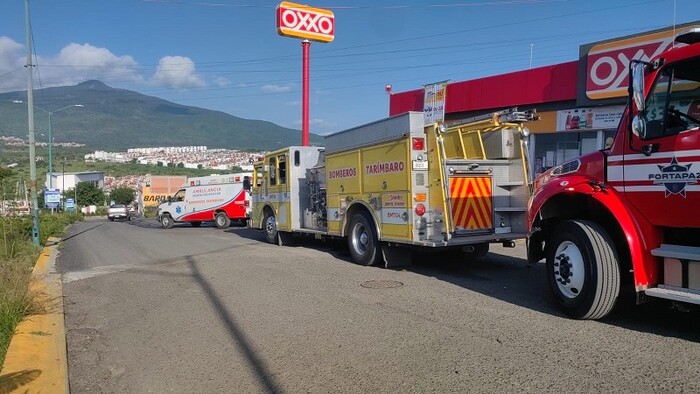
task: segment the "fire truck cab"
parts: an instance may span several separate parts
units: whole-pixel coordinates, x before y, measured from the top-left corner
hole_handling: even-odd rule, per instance
[[[677,38],[679,45],[649,62],[633,61],[630,70],[630,101],[611,147],[562,164],[545,172],[535,182],[534,192],[529,204],[529,260],[535,262],[545,257],[548,281],[557,301],[567,314],[578,319],[597,319],[606,316],[614,307],[622,290],[634,290],[638,304],[652,297],[667,299],[683,309],[700,301],[700,31],[692,31]]]
[[[425,126],[423,112],[410,112],[326,136],[324,148],[293,146],[269,153],[254,166],[251,227],[263,230],[268,242],[280,244],[291,242],[293,234],[346,238],[354,261],[365,266],[384,262],[388,266],[410,263],[410,247],[459,248],[476,255],[486,254],[490,242],[501,242],[509,245],[526,235],[526,205],[529,195],[526,161],[522,142],[528,130],[522,124],[538,118],[535,112],[513,109],[473,118]]]

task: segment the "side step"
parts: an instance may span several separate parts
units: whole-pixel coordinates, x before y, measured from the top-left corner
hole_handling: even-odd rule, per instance
[[[700,261],[700,247],[694,247],[677,245],[665,244],[661,244],[660,247],[652,250],[651,252],[652,256],[673,258],[683,260],[693,260]]]
[[[648,289],[644,291],[647,296],[661,298],[681,302],[700,305],[700,292],[688,289],[681,288],[673,286],[659,285],[659,287]]]
[[[645,291],[645,295],[666,299],[693,304],[700,304],[700,247],[696,247],[666,244],[662,244],[659,248],[654,249],[650,252],[654,256],[663,258],[664,276],[664,284],[659,284],[658,287],[649,289]]]

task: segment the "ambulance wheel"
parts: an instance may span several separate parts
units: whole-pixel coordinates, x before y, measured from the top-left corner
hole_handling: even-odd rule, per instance
[[[618,298],[620,287],[620,272],[618,260],[613,241],[607,232],[599,225],[592,221],[563,221],[555,229],[547,250],[546,269],[549,285],[557,301],[567,315],[577,319],[600,319],[607,315],[613,308]]]
[[[377,234],[371,218],[367,212],[361,212],[354,215],[351,220],[348,238],[348,244],[352,258],[358,264],[370,266],[379,262],[381,258],[381,252]]]
[[[218,229],[224,229],[229,227],[231,222],[226,213],[224,212],[218,212],[215,217],[215,223]]]
[[[200,227],[202,223],[201,221],[193,221],[195,222],[191,222],[191,226],[197,228],[195,227]]]
[[[164,214],[161,218],[161,226],[166,229],[171,229],[174,225],[174,221],[170,215],[168,214]]]
[[[263,227],[266,240],[270,243],[274,244],[278,244],[278,234],[276,222],[276,218],[272,212],[266,211],[264,219],[264,227]]]

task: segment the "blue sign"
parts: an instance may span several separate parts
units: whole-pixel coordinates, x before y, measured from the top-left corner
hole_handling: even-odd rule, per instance
[[[65,200],[65,210],[68,211],[72,211],[76,209],[74,199],[70,198]]]
[[[45,207],[54,209],[60,207],[61,196],[60,189],[44,189],[44,195]]]

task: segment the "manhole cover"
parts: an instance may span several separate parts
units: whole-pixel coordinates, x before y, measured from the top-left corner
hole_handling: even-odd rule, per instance
[[[381,289],[386,288],[394,288],[403,286],[402,282],[390,280],[371,280],[360,283],[360,286],[367,288]]]

